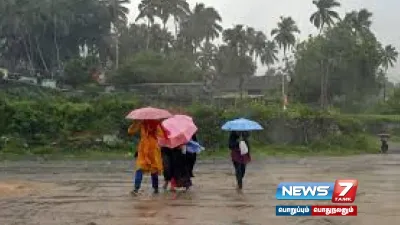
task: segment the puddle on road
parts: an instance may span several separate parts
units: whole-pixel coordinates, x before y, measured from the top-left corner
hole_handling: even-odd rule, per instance
[[[305,160],[310,166],[295,163],[291,164],[259,164],[253,163],[249,165],[249,172],[246,176],[244,190],[241,194],[236,192],[232,166],[228,164],[209,167],[210,164],[196,165],[196,175],[193,189],[186,193],[180,192],[175,196],[171,193],[160,193],[157,197],[151,194],[150,180],[145,178],[140,195],[135,197],[128,195],[131,188],[131,174],[127,174],[119,167],[114,172],[100,174],[94,169],[98,164],[88,164],[81,170],[79,164],[74,168],[73,162],[69,162],[75,171],[70,173],[61,171],[64,176],[55,176],[47,172],[26,176],[18,174],[12,174],[14,180],[0,180],[0,224],[12,224],[17,220],[19,224],[30,225],[38,224],[45,225],[62,225],[67,224],[86,225],[91,222],[97,225],[259,225],[271,224],[278,225],[374,225],[396,224],[399,220],[395,213],[399,211],[400,191],[400,173],[390,162],[395,163],[394,157],[389,160],[379,156],[361,156],[356,157],[333,159],[326,157],[319,160]],[[356,202],[359,207],[360,216],[351,218],[298,218],[290,217],[284,218],[275,216],[275,206],[279,204],[321,204],[321,202],[299,202],[277,201],[275,197],[276,185],[282,181],[328,181],[349,176],[358,179],[360,184]],[[39,171],[56,170],[48,166]],[[37,180],[37,182],[29,182],[23,179]],[[31,165],[36,168],[42,165]],[[39,180],[48,182],[42,184]]]

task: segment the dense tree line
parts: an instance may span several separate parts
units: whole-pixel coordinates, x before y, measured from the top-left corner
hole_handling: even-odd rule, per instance
[[[335,0],[314,0],[315,12],[308,18],[318,31],[318,35],[311,36],[306,40],[298,42],[297,35],[301,32],[293,19],[289,16],[282,16],[276,27],[269,32],[256,30],[250,26],[238,24],[230,28],[221,27],[222,17],[216,9],[201,3],[191,6],[184,0],[142,0],[138,6],[139,12],[134,23],[128,24],[129,0],[38,0],[33,2],[25,0],[5,0],[0,2],[0,65],[12,71],[28,71],[34,75],[38,71],[46,76],[54,76],[76,87],[89,81],[87,72],[102,69],[110,69],[111,82],[118,84],[149,82],[165,82],[212,81],[219,77],[233,76],[239,79],[241,84],[237,91],[242,91],[244,79],[254,74],[259,64],[268,66],[267,74],[272,76],[280,74],[290,78],[288,94],[291,99],[306,103],[319,102],[322,108],[336,102],[346,105],[351,105],[377,95],[387,84],[386,72],[397,60],[398,52],[390,45],[384,46],[379,42],[370,28],[372,23],[372,13],[365,9],[349,12],[342,17],[335,11],[341,4]],[[278,56],[279,50],[283,50],[282,67],[277,66],[280,60]],[[217,46],[214,41],[222,37],[223,43]],[[173,29],[168,30],[167,23],[172,21],[174,25]]]

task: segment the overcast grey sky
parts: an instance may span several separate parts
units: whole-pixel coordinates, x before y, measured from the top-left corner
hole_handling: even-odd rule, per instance
[[[241,0],[187,0],[192,8],[197,2],[201,2],[208,6],[214,7],[221,15],[223,19],[222,25],[226,28],[238,24],[243,24],[251,26],[258,30],[262,30],[269,35],[271,30],[276,26],[280,16],[291,16],[297,23],[302,33],[299,36],[300,40],[306,38],[309,34],[313,34],[317,32],[315,28],[309,21],[310,15],[315,11],[315,7],[312,3],[312,0],[249,0],[245,1]],[[358,10],[362,8],[366,8],[373,13],[373,23],[372,27],[378,38],[384,45],[389,44],[395,45],[396,49],[400,50],[400,28],[398,28],[400,21],[400,0],[341,0],[342,7],[337,10],[343,15],[346,12],[353,10]],[[396,67],[388,73],[392,81],[400,82],[400,66],[398,62]],[[130,7],[131,13],[130,18],[132,22],[138,14],[137,6],[141,0],[133,0]]]

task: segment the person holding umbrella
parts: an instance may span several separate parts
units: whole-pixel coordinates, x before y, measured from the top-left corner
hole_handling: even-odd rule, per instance
[[[171,185],[171,191],[175,191],[177,187],[178,188],[185,188],[187,191],[192,186],[192,182],[191,177],[190,170],[188,166],[188,161],[186,157],[187,151],[186,152],[186,147],[185,145],[181,145],[177,147],[172,149],[171,150],[171,181],[170,179]]]
[[[151,175],[152,186],[156,195],[159,191],[158,182],[158,175],[163,171],[163,167],[160,148],[157,139],[160,137],[167,137],[168,131],[164,130],[161,124],[161,119],[173,116],[167,111],[149,107],[132,111],[126,118],[131,119],[140,120],[140,121],[131,125],[128,129],[128,134],[132,136],[140,131],[140,140],[137,148],[136,165],[136,171],[134,177],[134,189],[131,193],[132,195],[136,195],[140,188],[144,173],[150,173]]]
[[[237,185],[238,190],[242,190],[243,186],[243,180],[245,175],[246,169],[246,165],[251,161],[249,141],[248,142],[249,132],[245,131],[231,131],[230,134],[229,139],[228,146],[231,151],[231,156],[232,162],[234,166]],[[241,141],[244,141],[245,144],[247,149],[247,153],[242,154],[241,149]],[[244,146],[243,143],[242,146]]]
[[[263,128],[256,122],[249,120],[241,118],[236,120],[230,121],[224,124],[222,127],[223,130],[230,131],[229,141],[228,142],[228,146],[231,151],[231,157],[233,165],[235,170],[235,174],[237,183],[237,189],[242,191],[243,185],[243,180],[245,175],[246,169],[247,164],[251,161],[249,140],[248,139],[250,135],[249,131],[256,130],[262,130]]]
[[[163,188],[165,190],[167,190],[168,185],[171,181],[171,190],[174,191],[176,187],[184,187],[188,190],[192,184],[191,178],[194,177],[193,173],[193,169],[196,159],[198,153],[205,149],[196,142],[195,134],[192,138],[186,145],[182,145],[174,148],[171,148],[163,146],[161,147],[163,162],[164,171],[163,173],[165,182]]]
[[[162,147],[164,152],[164,165],[168,167],[167,172],[164,169],[164,175],[166,182],[164,186],[166,190],[169,180],[171,183],[171,190],[174,191],[178,187],[184,187],[187,191],[192,186],[191,175],[191,164],[186,155],[193,153],[191,150],[198,146],[191,144],[189,148],[187,148],[193,136],[196,132],[197,128],[191,117],[184,115],[176,115],[162,122],[162,126],[168,131],[168,136],[165,138],[159,138],[159,143]]]

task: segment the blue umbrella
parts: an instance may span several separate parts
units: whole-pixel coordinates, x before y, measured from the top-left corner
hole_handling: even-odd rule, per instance
[[[193,141],[191,141],[186,144],[187,150],[188,152],[193,153],[198,153],[202,151],[203,149],[204,151],[204,147],[199,144],[200,143]]]
[[[242,118],[241,118],[239,119],[238,119],[226,122],[222,127],[222,130],[229,131],[246,131],[259,130],[263,130],[263,127],[258,123],[257,122]]]

